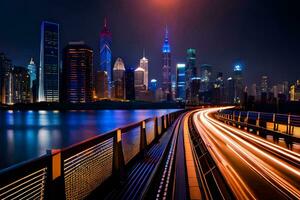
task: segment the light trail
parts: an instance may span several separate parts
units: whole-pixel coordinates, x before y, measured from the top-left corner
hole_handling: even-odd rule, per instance
[[[211,117],[211,113],[215,112],[221,108],[211,108],[198,111],[195,115],[193,119],[196,127],[203,140],[225,179],[238,199],[259,199],[268,197],[268,199],[284,199],[289,198],[296,199],[300,199],[300,154],[284,148],[256,136],[245,131],[232,127],[217,120]]]

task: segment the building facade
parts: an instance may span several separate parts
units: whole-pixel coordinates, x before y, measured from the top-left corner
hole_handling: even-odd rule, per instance
[[[121,58],[117,58],[117,59],[114,65],[113,72],[113,78],[114,98],[121,99],[125,99],[125,66],[123,61]]]
[[[172,100],[171,83],[171,50],[169,42],[168,31],[167,27],[165,31],[165,36],[163,45],[162,50],[163,59],[162,76],[163,74],[162,81],[162,88],[164,95],[163,100],[168,100],[166,101]]]
[[[59,24],[51,22],[43,21],[41,25],[41,35],[40,58],[39,81],[39,101],[54,102],[58,102],[59,100],[59,57],[60,41],[59,43],[60,37]]]
[[[93,61],[93,50],[89,47],[83,42],[71,42],[63,49],[63,58],[62,77],[61,98],[63,102],[72,103],[86,103],[92,101],[92,83]]]
[[[243,78],[242,67],[240,65],[236,65],[235,67],[234,65],[234,75],[233,79],[234,83],[234,103],[237,104],[241,104],[244,96],[244,85]]]
[[[111,49],[112,41],[112,36],[111,32],[110,32],[107,24],[107,20],[105,18],[104,25],[104,26],[100,34],[100,68],[97,69],[97,72],[104,71],[107,73],[107,80],[108,88],[107,86],[108,94],[107,92],[108,96],[106,97],[110,98],[111,97],[112,79],[112,53]],[[100,89],[100,88],[96,88],[96,90],[101,90]],[[100,80],[96,80],[96,82],[100,82]],[[99,84],[97,83],[95,84],[99,86]],[[99,93],[101,91],[97,92]]]

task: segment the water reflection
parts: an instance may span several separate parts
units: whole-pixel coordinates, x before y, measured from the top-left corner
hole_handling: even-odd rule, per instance
[[[0,169],[19,162],[37,157],[38,156],[45,154],[47,149],[56,149],[65,147],[91,137],[125,125],[151,117],[159,116],[176,110],[102,110],[100,111],[0,111]]]

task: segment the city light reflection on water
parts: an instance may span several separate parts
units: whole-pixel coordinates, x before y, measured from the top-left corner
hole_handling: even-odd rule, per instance
[[[59,149],[74,144],[91,137],[125,125],[151,117],[158,116],[175,111],[171,109],[169,110],[112,110],[90,111],[0,111],[0,170],[13,164],[37,157],[46,153],[46,149]]]

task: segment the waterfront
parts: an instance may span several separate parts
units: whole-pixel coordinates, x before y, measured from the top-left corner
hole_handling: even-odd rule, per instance
[[[98,135],[113,129],[119,127],[151,117],[158,116],[175,111],[176,109],[163,109],[159,110],[119,110],[77,111],[0,111],[0,170],[14,164],[43,155],[45,154],[47,149],[57,149],[66,147],[84,140],[93,136]]]

